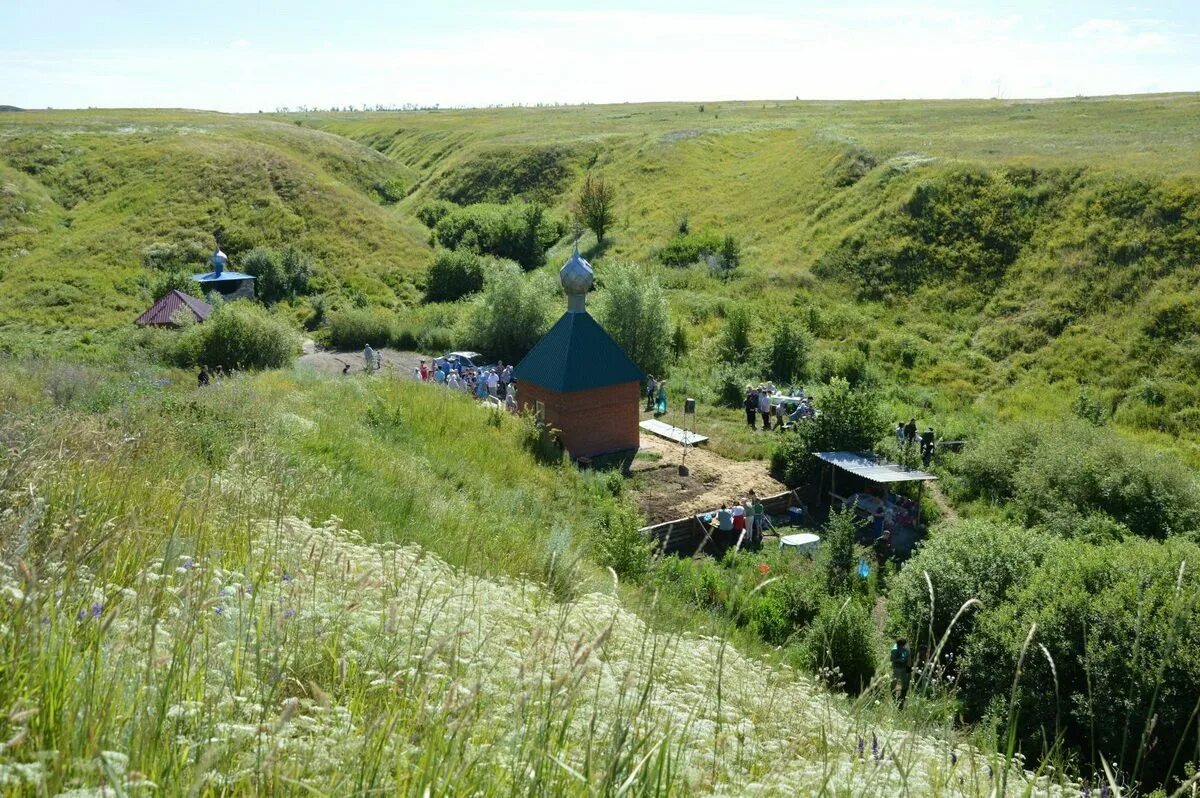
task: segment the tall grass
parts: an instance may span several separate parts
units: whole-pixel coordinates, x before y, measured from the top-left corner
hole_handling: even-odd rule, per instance
[[[477,407],[421,385],[279,373],[229,380],[206,392],[167,386],[129,394],[100,411],[62,407],[28,389],[38,370],[0,370],[0,395],[29,400],[4,412],[0,526],[0,793],[181,794],[709,794],[990,794],[1004,775],[1030,794],[1059,794],[1071,784],[1029,774],[986,751],[904,729],[881,707],[834,697],[794,670],[743,654],[723,636],[694,633],[658,610],[658,601],[582,563],[574,595],[564,600],[538,578],[552,529],[584,531],[599,496],[575,473],[535,465],[521,448],[519,431],[490,425]]]

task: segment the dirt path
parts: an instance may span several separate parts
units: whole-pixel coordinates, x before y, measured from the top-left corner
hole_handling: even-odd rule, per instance
[[[314,351],[307,351],[311,348],[306,346],[305,353],[297,361],[299,365],[310,367],[331,374],[340,374],[346,365],[350,365],[350,373],[360,373],[364,371],[365,364],[362,352]],[[418,353],[387,349],[379,350],[382,354],[382,366],[381,371],[384,375],[411,377],[422,358],[429,358]]]
[[[772,495],[787,489],[768,474],[768,463],[761,461],[733,461],[712,453],[702,446],[689,449],[686,460],[688,475],[680,476],[678,468],[684,456],[681,445],[643,432],[640,441],[639,457],[632,462],[631,473],[636,477],[634,489],[640,507],[651,524],[683,517],[695,513],[719,508],[722,504],[744,498],[752,488],[760,495]]]
[[[952,523],[959,521],[959,515],[943,494],[937,482],[933,481],[926,484],[931,499],[938,508],[943,519]]]

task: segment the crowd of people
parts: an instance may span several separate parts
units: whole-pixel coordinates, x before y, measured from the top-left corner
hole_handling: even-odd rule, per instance
[[[803,386],[797,388],[793,386],[786,392],[781,391],[772,383],[765,383],[757,386],[747,385],[745,398],[743,402],[748,426],[752,429],[757,429],[757,420],[761,416],[762,430],[783,430],[804,419],[812,418],[816,413],[811,400]]]
[[[490,400],[513,412],[517,412],[516,386],[513,379],[513,367],[501,361],[495,366],[481,368],[469,365],[460,359],[438,357],[430,363],[422,359],[413,375],[422,382],[430,382],[463,392],[482,400]]]
[[[895,434],[898,445],[903,449],[919,444],[921,457],[924,465],[928,466],[933,458],[936,446],[935,432],[930,426],[925,432],[918,434],[918,428],[915,418],[910,418],[907,424],[901,421],[896,423]]]

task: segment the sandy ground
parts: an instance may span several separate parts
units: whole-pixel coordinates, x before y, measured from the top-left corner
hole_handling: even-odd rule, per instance
[[[657,523],[719,508],[721,504],[744,498],[752,488],[761,495],[772,495],[786,490],[784,485],[770,477],[767,463],[763,461],[738,462],[721,457],[700,446],[689,449],[686,458],[687,476],[680,476],[678,468],[683,458],[682,447],[678,444],[644,432],[641,436],[639,455],[658,454],[661,459],[635,458],[629,469],[636,478],[634,489],[639,504],[649,523]]]
[[[339,374],[347,363],[351,368],[351,373],[360,373],[364,371],[364,359],[361,351],[353,352],[316,351],[314,347],[305,345],[305,353],[298,360],[299,365],[315,368],[326,373]],[[381,373],[386,376],[402,376],[411,378],[421,359],[428,356],[413,352],[383,349]]]

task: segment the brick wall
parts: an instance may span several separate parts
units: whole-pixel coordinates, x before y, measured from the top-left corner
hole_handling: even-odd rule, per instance
[[[519,383],[518,396],[522,409],[535,410],[535,402],[541,401],[545,408],[545,422],[562,431],[563,444],[573,458],[637,449],[639,445],[639,420],[640,384],[635,381],[618,385],[567,393],[561,393],[530,383]]]

